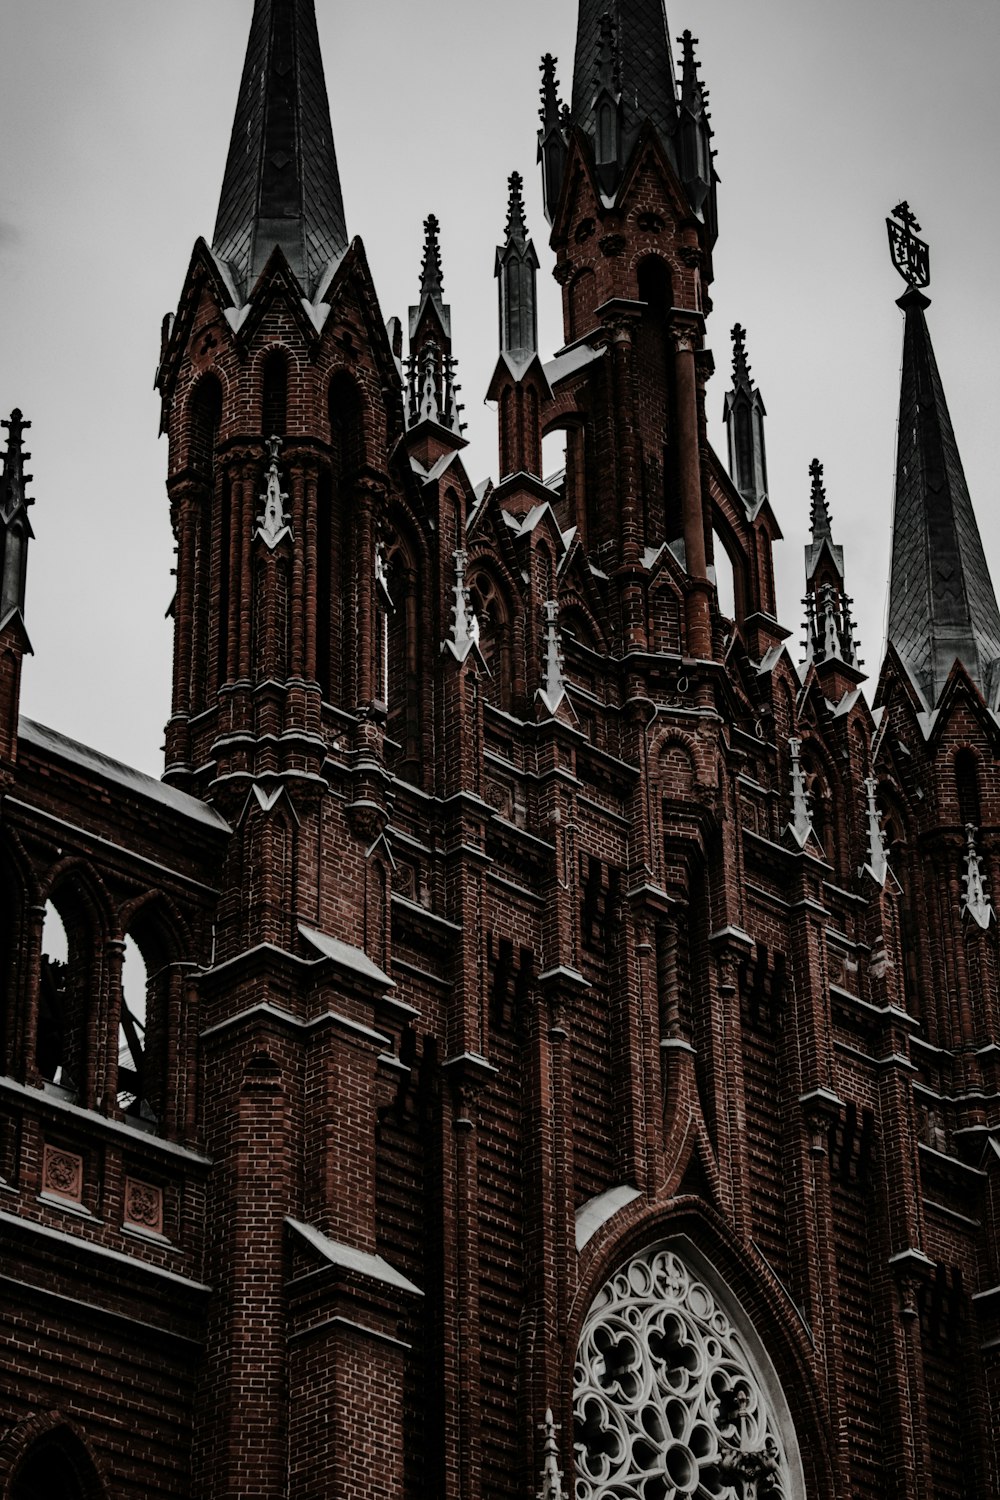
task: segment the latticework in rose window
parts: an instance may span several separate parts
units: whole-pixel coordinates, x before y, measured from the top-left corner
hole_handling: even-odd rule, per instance
[[[671,1247],[659,1246],[635,1256],[606,1282],[589,1311],[577,1353],[574,1396],[576,1500],[682,1500],[689,1495],[704,1500],[798,1500],[801,1491],[794,1475],[800,1473],[788,1416],[772,1378],[765,1382],[743,1336],[715,1293]]]

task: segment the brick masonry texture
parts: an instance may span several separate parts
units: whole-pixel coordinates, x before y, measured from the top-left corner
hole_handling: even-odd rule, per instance
[[[586,134],[571,136],[552,234],[569,340],[589,350],[549,378],[499,367],[502,483],[474,492],[455,432],[429,419],[407,422],[403,383],[358,240],[340,258],[316,319],[278,249],[240,309],[212,251],[197,244],[160,366],[170,508],[177,546],[176,649],[164,783],[148,782],[16,717],[23,630],[9,619],[0,638],[0,975],[0,1495],[18,1497],[43,1472],[53,1495],[261,1500],[515,1500],[541,1491],[549,1408],[565,1496],[574,1478],[573,1362],[596,1292],[633,1254],[680,1235],[714,1271],[767,1354],[787,1406],[809,1500],[982,1499],[1000,1493],[999,1013],[997,924],[966,913],[970,823],[987,893],[1000,889],[998,726],[967,672],[952,672],[930,732],[900,660],[890,655],[879,686],[879,722],[836,660],[795,668],[774,615],[771,508],[748,505],[706,439],[712,237],[654,132],[639,131],[610,208]],[[460,550],[479,641],[454,651],[456,552]],[[793,833],[791,741],[798,740],[814,830],[802,844]],[[568,431],[565,477],[520,472],[556,427]],[[275,541],[260,526],[274,435],[286,531]],[[891,875],[873,878],[865,778],[873,777]],[[709,567],[722,546],[736,573],[736,620],[722,617]],[[141,1036],[122,1017],[137,1011],[131,939],[146,969]],[[65,933],[66,957],[53,953],[53,912]]]

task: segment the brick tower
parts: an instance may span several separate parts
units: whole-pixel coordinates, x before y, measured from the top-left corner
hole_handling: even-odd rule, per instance
[[[28,538],[23,417],[11,415],[0,495],[0,971],[0,1289],[0,1500],[197,1496],[199,1500],[627,1500],[973,1500],[1000,1488],[998,959],[1000,618],[927,329],[927,251],[905,203],[889,225],[905,320],[888,649],[871,710],[822,463],[812,462],[803,662],[776,615],[763,401],[736,325],[724,464],[707,439],[708,335],[717,222],[711,124],[690,32],[675,65],[662,0],[581,0],[571,97],[563,104],[554,57],[543,58],[539,152],[566,342],[549,360],[538,349],[537,255],[515,172],[496,260],[498,480],[470,481],[439,222],[430,215],[407,330],[381,313],[361,242],[347,235],[313,0],[256,0],[215,233],[196,245],[175,315],[164,322],[159,376],[176,556],[174,690],[161,783],[18,716]],[[543,474],[543,438],[565,433],[565,469]],[[720,605],[721,570],[733,573],[733,618]]]

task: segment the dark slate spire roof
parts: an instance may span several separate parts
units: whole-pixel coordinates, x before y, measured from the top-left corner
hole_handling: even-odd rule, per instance
[[[607,46],[602,42],[603,20],[608,15],[614,24],[614,83],[620,91],[626,149],[648,117],[670,149],[678,118],[676,79],[663,0],[580,0],[571,111],[572,122],[593,138],[596,128],[593,105],[602,81],[601,62]]]
[[[1000,615],[924,315],[930,300],[912,285],[898,301],[905,317],[888,624],[888,636],[931,707],[935,707],[956,658],[960,659],[989,702],[996,708],[1000,673]]]
[[[347,249],[347,233],[313,0],[256,0],[212,249],[231,269],[244,294],[248,294],[276,245],[280,245],[307,295],[311,295],[329,263]]]

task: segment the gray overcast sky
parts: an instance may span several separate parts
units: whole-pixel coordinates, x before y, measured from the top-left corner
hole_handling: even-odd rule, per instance
[[[798,634],[811,457],[824,460],[837,539],[843,543],[869,671],[881,662],[902,322],[893,300],[903,289],[889,262],[883,218],[901,197],[911,201],[932,247],[931,328],[989,560],[1000,581],[991,354],[1000,346],[1000,290],[997,283],[1000,8],[996,0],[668,0],[671,34],[694,30],[711,98],[720,176],[720,235],[709,338],[719,368],[709,390],[716,447],[725,448],[719,418],[730,367],[729,329],[739,319],[766,405],[770,493],[786,539],[777,549],[782,620]],[[29,560],[27,620],[36,655],[25,664],[22,704],[28,714],[157,774],[169,697],[171,546],[153,381],[162,315],[175,306],[195,236],[212,234],[253,0],[0,0],[0,410],[20,405],[30,419],[36,541]],[[317,0],[349,230],[364,239],[385,315],[403,314],[416,289],[424,215],[437,212],[476,479],[496,470],[494,418],[481,401],[497,352],[493,252],[505,220],[507,173],[518,168],[528,183],[530,221],[541,260],[542,348],[551,353],[562,338],[535,163],[539,55],[552,49],[569,92],[576,0],[366,0]]]

